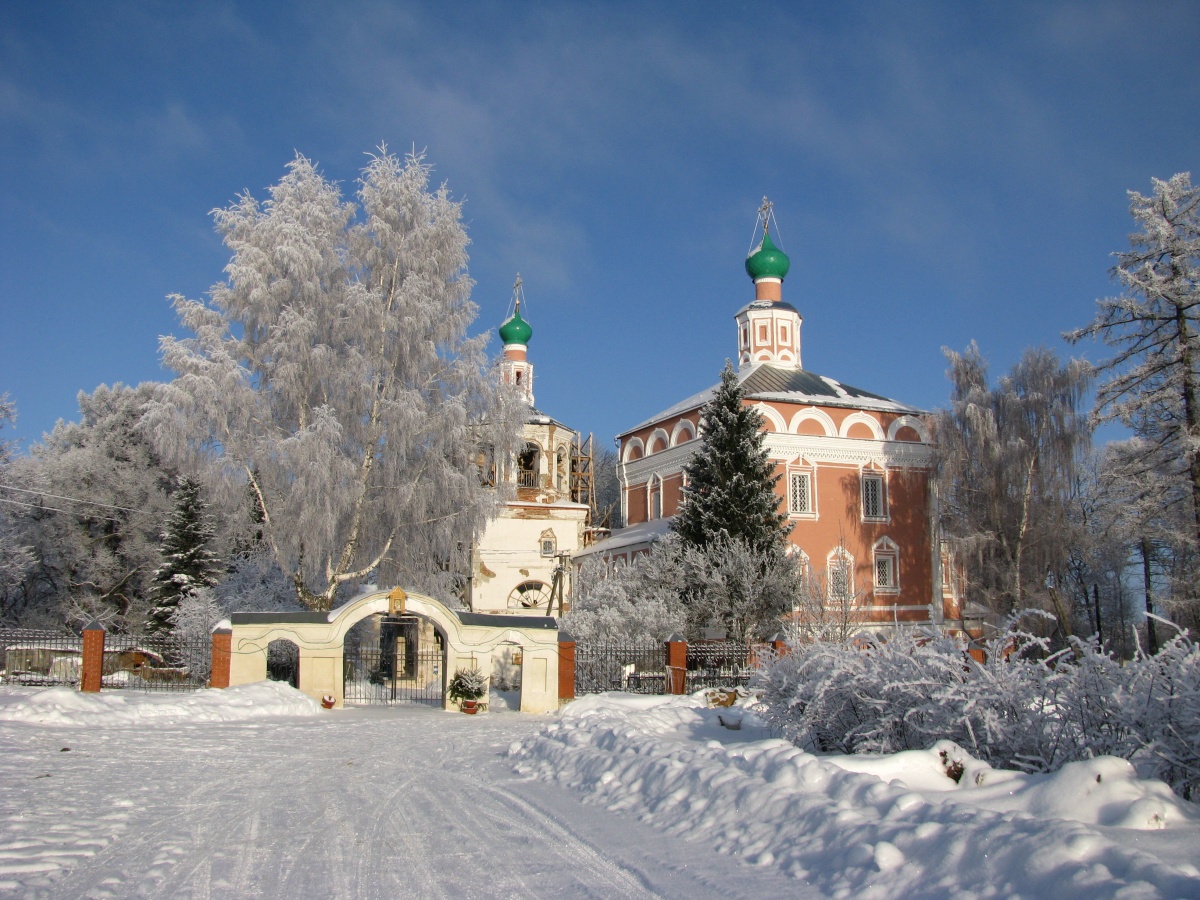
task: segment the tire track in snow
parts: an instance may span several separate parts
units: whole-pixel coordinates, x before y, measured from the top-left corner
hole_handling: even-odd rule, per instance
[[[505,789],[484,784],[480,790],[499,798],[507,806],[519,806],[537,826],[531,828],[535,840],[553,841],[563,859],[564,864],[576,868],[583,862],[588,877],[612,886],[618,896],[660,898],[639,871],[608,859],[601,850],[547,812],[525,799]],[[607,890],[598,896],[615,896]]]

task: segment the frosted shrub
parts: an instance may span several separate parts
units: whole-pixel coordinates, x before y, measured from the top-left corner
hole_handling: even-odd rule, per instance
[[[875,636],[862,636],[849,643],[819,642],[794,645],[789,654],[771,660],[761,669],[757,686],[761,688],[768,722],[796,745],[819,752],[888,752],[925,747],[946,730],[950,715],[940,695],[964,678],[963,655],[957,641],[927,632],[901,631],[887,642]]]
[[[1200,800],[1200,647],[1182,631],[1152,656],[1140,656],[1127,667],[1129,676],[1122,690],[1120,707],[1124,728],[1140,736],[1139,747],[1131,757],[1142,774],[1161,778],[1187,799]]]
[[[941,738],[952,740],[991,765],[1034,772],[1053,771],[1070,762],[1108,754],[1133,761],[1144,775],[1162,778],[1186,798],[1196,795],[1200,781],[1200,650],[1182,633],[1153,657],[1143,656],[1124,666],[1093,644],[1076,640],[1066,649],[1051,653],[1045,639],[1018,627],[1016,618],[986,647],[987,663],[973,661],[958,640],[915,630],[899,631],[888,638],[866,635],[849,642],[819,641],[793,644],[788,654],[766,660],[755,683],[763,692],[764,717],[785,739],[814,752],[887,753],[928,747]]]

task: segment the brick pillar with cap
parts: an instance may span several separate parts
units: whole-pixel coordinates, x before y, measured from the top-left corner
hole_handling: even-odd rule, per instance
[[[558,695],[560,704],[575,698],[576,643],[573,637],[565,631],[560,630],[558,637],[559,660],[558,665]]]
[[[211,671],[209,683],[210,688],[224,689],[230,686],[230,675],[232,652],[232,629],[220,623],[213,629],[212,638]]]
[[[673,633],[665,643],[666,667],[667,677],[666,681],[667,693],[677,695],[683,695],[686,691],[687,643],[684,637],[678,633]]]
[[[85,692],[100,692],[103,674],[105,638],[105,628],[98,620],[94,620],[83,628],[80,691]]]

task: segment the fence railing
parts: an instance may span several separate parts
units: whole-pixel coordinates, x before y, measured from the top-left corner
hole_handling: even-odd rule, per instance
[[[189,691],[204,687],[210,677],[212,640],[207,634],[189,640],[174,635],[133,636],[105,634],[101,681],[101,688],[153,691]],[[66,631],[19,629],[0,629],[0,683],[33,686],[79,685],[83,670],[83,640],[79,635]]]
[[[753,646],[732,641],[688,643],[685,683],[685,693],[707,688],[727,688],[744,687],[748,685],[756,665],[756,657]]]
[[[662,694],[682,691],[688,693],[707,688],[731,688],[748,685],[760,655],[755,646],[736,642],[635,642],[577,641],[574,645],[575,695],[611,691],[622,691],[645,694]]]
[[[665,692],[666,666],[663,644],[658,642],[577,642],[575,646],[575,691],[577,695],[610,691],[626,691],[634,693],[660,694]]]

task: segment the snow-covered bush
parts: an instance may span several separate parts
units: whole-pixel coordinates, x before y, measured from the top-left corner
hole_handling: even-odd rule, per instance
[[[887,638],[866,635],[847,642],[819,641],[792,644],[787,654],[767,660],[756,676],[767,722],[795,745],[815,752],[884,753],[927,748],[937,740],[950,739],[993,766],[1036,772],[1054,771],[1069,762],[1109,755],[1131,760],[1143,775],[1162,778],[1187,799],[1195,795],[1200,785],[1200,650],[1182,633],[1154,656],[1141,656],[1124,666],[1097,646],[1080,640],[1053,654],[1044,639],[1020,627],[1016,618],[987,647],[987,662],[971,660],[959,640],[918,630],[900,630]]]
[[[593,557],[587,560],[573,580],[571,607],[562,620],[562,626],[578,641],[662,641],[673,632],[684,630],[685,617],[679,597],[683,578],[674,537],[658,542],[650,553],[638,556],[631,565],[619,562],[610,569],[604,561]]]
[[[1127,667],[1128,677],[1122,688],[1120,707],[1124,727],[1140,737],[1139,746],[1132,758],[1141,775],[1162,778],[1187,799],[1200,800],[1200,647],[1184,632],[1180,632],[1153,656],[1140,656]]]

